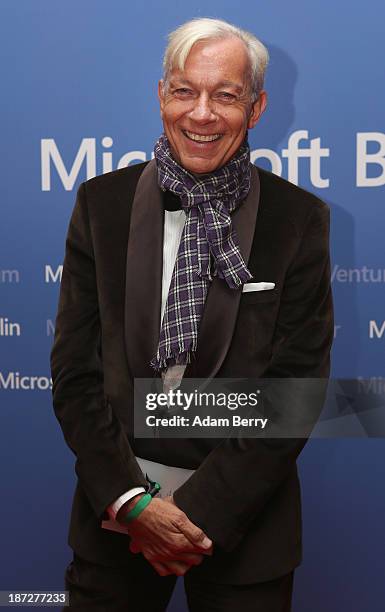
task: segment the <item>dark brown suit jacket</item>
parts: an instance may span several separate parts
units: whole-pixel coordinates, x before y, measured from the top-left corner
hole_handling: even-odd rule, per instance
[[[159,336],[164,212],[154,162],[132,166],[91,179],[80,186],[68,233],[52,359],[54,409],[68,444],[75,454],[78,482],[74,498],[69,537],[70,547],[86,559],[108,565],[130,564],[127,536],[100,529],[100,521],[108,505],[131,487],[146,484],[134,455],[168,464],[196,469],[194,475],[174,494],[176,504],[213,539],[215,554],[193,570],[220,582],[245,583],[269,580],[289,572],[301,562],[301,526],[300,491],[295,459],[305,443],[305,439],[149,440],[133,438],[133,378],[154,376],[149,363],[155,353]],[[213,279],[200,326],[196,359],[187,369],[185,377],[329,377],[329,351],[333,335],[333,321],[328,240],[329,208],[315,196],[270,173],[253,167],[252,188],[246,200],[232,215],[241,250],[255,281],[275,282],[273,291],[243,293],[229,289],[221,279]]]

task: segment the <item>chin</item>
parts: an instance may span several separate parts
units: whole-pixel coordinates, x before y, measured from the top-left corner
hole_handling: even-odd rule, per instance
[[[193,174],[207,174],[215,171],[216,169],[216,167],[206,166],[208,167],[195,167],[187,168],[187,170]]]
[[[203,174],[212,172],[219,167],[219,163],[216,164],[214,161],[207,161],[209,160],[203,161],[201,162],[192,162],[186,161],[185,164],[182,160],[182,166],[190,172],[194,174]]]

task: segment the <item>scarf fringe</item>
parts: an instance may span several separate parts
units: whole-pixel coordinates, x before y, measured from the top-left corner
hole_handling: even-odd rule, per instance
[[[154,370],[159,371],[166,370],[169,366],[176,365],[186,365],[190,363],[195,357],[195,351],[191,350],[180,352],[176,349],[167,351],[167,354],[162,356],[158,353],[156,357],[152,360],[150,364]]]

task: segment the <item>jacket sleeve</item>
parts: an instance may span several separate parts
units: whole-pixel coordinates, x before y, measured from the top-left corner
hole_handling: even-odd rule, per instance
[[[288,268],[282,293],[274,339],[273,357],[269,366],[260,378],[287,379],[286,393],[273,408],[288,414],[287,423],[298,414],[298,407],[304,414],[309,408],[311,415],[304,418],[314,423],[322,408],[324,393],[312,393],[310,380],[303,380],[303,389],[299,379],[315,379],[326,387],[329,370],[329,358],[334,329],[330,274],[329,241],[329,208],[325,204],[317,202],[308,217],[296,255]],[[174,494],[175,503],[221,548],[229,552],[241,541],[252,521],[257,519],[258,515],[293,468],[297,457],[306,442],[306,435],[300,438],[289,437],[261,438],[227,438],[214,448],[194,474]],[[272,379],[272,398],[276,390]],[[302,394],[300,406],[297,390]]]
[[[84,182],[80,187],[68,231],[53,349],[51,355],[51,367],[53,383],[53,401],[55,413],[63,432],[66,442],[76,456],[75,471],[96,515],[101,518],[109,505],[128,489],[146,484],[123,429],[104,394],[102,352],[95,265],[86,196],[87,186]]]

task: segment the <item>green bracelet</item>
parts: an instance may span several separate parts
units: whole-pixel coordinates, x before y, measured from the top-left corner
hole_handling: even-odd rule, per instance
[[[123,519],[125,523],[129,523],[133,520],[137,518],[142,511],[148,506],[152,499],[152,497],[150,494],[146,494],[138,500],[138,501],[135,505],[127,514]]]

